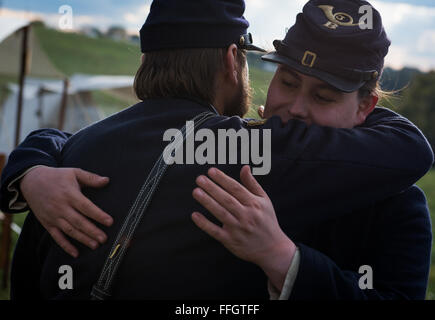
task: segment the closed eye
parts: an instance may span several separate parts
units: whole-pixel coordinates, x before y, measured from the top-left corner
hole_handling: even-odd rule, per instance
[[[335,100],[327,98],[318,94],[316,94],[316,98],[321,101],[326,103],[330,103],[335,102]]]
[[[297,87],[297,85],[291,82],[290,82],[283,80],[282,83],[286,86],[292,88],[293,88]]]

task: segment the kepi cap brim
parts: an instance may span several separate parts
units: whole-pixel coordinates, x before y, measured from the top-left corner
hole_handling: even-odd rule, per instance
[[[361,88],[365,83],[365,81],[353,81],[346,79],[341,78],[331,74],[315,68],[311,68],[303,65],[299,62],[280,54],[276,52],[272,52],[261,57],[265,61],[267,61],[282,64],[296,70],[301,73],[306,75],[315,77],[325,82],[341,91],[348,93],[353,92]]]

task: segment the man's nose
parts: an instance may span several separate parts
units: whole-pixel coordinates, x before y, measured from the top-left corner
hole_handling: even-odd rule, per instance
[[[295,97],[295,99],[289,105],[287,111],[291,118],[295,118],[299,119],[304,120],[308,117],[308,112],[306,100],[303,96],[304,95],[299,95]]]

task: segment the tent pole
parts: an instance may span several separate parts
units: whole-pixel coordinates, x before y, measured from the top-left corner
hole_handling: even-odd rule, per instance
[[[16,122],[15,143],[17,147],[20,142],[21,120],[23,101],[23,94],[25,78],[28,67],[29,56],[28,51],[28,42],[29,26],[23,27],[23,39],[22,46],[21,63],[19,81],[19,91],[18,98],[17,115]]]
[[[39,124],[39,127],[42,128],[43,120],[43,97],[44,93],[42,89],[39,89],[38,96],[38,107],[36,115],[37,115]]]
[[[21,62],[19,80],[19,88],[16,123],[15,142],[15,146],[18,146],[20,140],[21,120],[23,101],[23,92],[26,73],[28,71],[29,53],[29,47],[28,42],[30,26],[27,26],[22,29],[23,33],[22,43]],[[8,284],[9,274],[11,235],[12,216],[8,214],[5,214],[5,218],[2,224],[2,235],[0,265],[3,270],[3,275],[2,284],[3,288],[7,288]]]
[[[58,127],[59,130],[63,130],[65,121],[66,110],[67,106],[68,94],[69,82],[68,78],[65,78],[63,84],[63,90],[62,97],[59,114]]]

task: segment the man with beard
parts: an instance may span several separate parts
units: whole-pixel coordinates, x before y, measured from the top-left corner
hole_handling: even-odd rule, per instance
[[[433,161],[433,155],[422,133],[405,119],[385,109],[373,110],[377,100],[370,98],[361,100],[359,111],[361,125],[353,131],[308,125],[296,118],[283,125],[279,117],[271,117],[266,123],[245,121],[238,117],[247,112],[247,75],[245,49],[253,49],[250,36],[246,34],[248,23],[243,17],[244,1],[183,1],[155,0],[141,33],[141,40],[144,57],[135,82],[136,93],[143,102],[83,130],[67,140],[68,136],[55,130],[35,132],[12,154],[2,179],[1,208],[21,210],[15,183],[27,169],[35,165],[74,167],[110,177],[110,183],[106,188],[86,190],[85,195],[101,209],[92,209],[91,217],[114,219],[111,228],[102,227],[110,240],[95,251],[87,250],[79,244],[81,255],[76,259],[67,255],[50,237],[63,244],[60,231],[93,248],[97,245],[87,234],[96,234],[94,229],[87,227],[78,213],[85,213],[94,205],[80,196],[68,200],[69,209],[45,208],[46,203],[63,203],[40,183],[41,179],[51,186],[65,169],[35,168],[26,174],[20,185],[24,197],[41,223],[31,213],[27,218],[15,252],[12,279],[12,297],[73,298],[137,298],[146,299],[181,298],[267,298],[266,278],[260,269],[236,258],[194,226],[190,219],[190,212],[202,210],[191,197],[196,178],[216,162],[199,165],[175,164],[166,169],[162,162],[156,162],[166,146],[162,138],[168,128],[182,128],[186,121],[201,115],[196,124],[216,134],[222,129],[271,131],[272,161],[270,174],[258,178],[286,213],[286,232],[296,233],[315,223],[342,215],[395,194],[410,186],[427,172]],[[73,290],[62,290],[59,286],[59,267],[69,265],[74,272]],[[71,171],[78,174],[75,184],[55,187],[68,190],[79,185],[102,185],[101,181],[86,182],[82,171]],[[235,178],[238,174],[242,163],[239,158],[237,164],[223,164],[219,168]],[[58,219],[44,220],[43,215],[57,210]],[[303,203],[303,218],[291,209]],[[324,202],[309,201],[314,195],[321,195]],[[312,161],[319,155],[325,155],[326,161]],[[261,139],[255,147],[259,151],[265,142]],[[390,151],[377,158],[378,151],[386,149]],[[38,261],[29,271],[28,261]],[[372,69],[369,65],[367,71],[354,71],[366,75]],[[330,177],[341,177],[331,182]],[[110,218],[100,210],[110,213]]]

